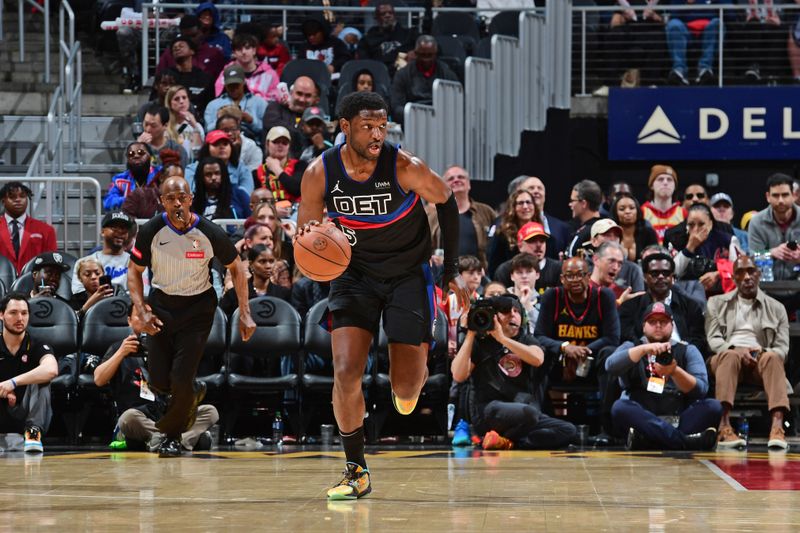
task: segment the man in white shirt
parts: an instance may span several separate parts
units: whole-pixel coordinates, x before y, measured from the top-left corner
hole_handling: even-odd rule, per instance
[[[103,265],[105,272],[111,279],[112,288],[117,292],[122,291],[127,293],[127,278],[129,254],[125,249],[125,244],[129,241],[129,236],[135,228],[135,220],[126,214],[121,212],[107,212],[103,219],[101,233],[103,243],[102,249],[87,256],[94,258]],[[72,280],[72,295],[86,290],[78,276],[74,276]]]

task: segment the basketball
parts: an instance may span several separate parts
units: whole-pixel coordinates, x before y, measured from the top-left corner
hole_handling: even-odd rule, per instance
[[[302,235],[295,241],[294,250],[295,263],[303,274],[312,279],[319,282],[329,281],[336,278],[342,274],[349,264],[352,252],[351,247],[344,233],[332,223],[326,223],[316,226],[312,226],[310,230]]]

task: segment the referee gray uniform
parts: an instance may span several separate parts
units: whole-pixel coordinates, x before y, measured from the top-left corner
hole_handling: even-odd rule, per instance
[[[148,304],[163,323],[160,333],[148,337],[148,366],[152,388],[162,393],[171,393],[172,398],[165,414],[156,424],[157,428],[169,438],[179,438],[185,427],[189,411],[194,400],[194,380],[213,321],[217,302],[216,294],[211,285],[210,262],[215,256],[225,265],[232,263],[237,256],[235,248],[223,230],[198,214],[193,225],[184,232],[172,226],[165,213],[155,217],[142,226],[138,232],[135,245],[131,252],[131,260],[137,265],[150,268],[152,275]]]

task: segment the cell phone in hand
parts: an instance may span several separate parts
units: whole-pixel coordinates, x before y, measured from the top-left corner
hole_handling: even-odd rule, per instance
[[[106,275],[100,276],[99,283],[100,286],[105,285],[111,286],[111,280],[110,276]]]

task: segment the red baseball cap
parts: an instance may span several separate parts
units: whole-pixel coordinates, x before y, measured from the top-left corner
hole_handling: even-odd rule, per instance
[[[221,130],[214,130],[209,132],[206,136],[206,144],[214,144],[222,140],[226,140],[227,142],[231,143],[230,136],[225,132]]]
[[[528,222],[521,227],[518,232],[517,235],[518,242],[522,242],[536,236],[542,236],[549,239],[550,235],[545,230],[543,225],[538,222]]]
[[[662,302],[655,302],[648,306],[645,312],[644,321],[646,322],[653,317],[658,316],[665,318],[671,321],[673,318],[672,312],[670,307],[666,305]]]

